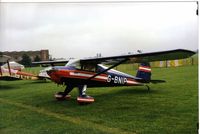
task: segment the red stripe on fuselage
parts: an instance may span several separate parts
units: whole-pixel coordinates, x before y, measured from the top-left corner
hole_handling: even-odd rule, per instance
[[[56,83],[60,83],[60,78],[64,77],[65,78],[74,78],[83,79],[87,79],[91,77],[97,73],[94,73],[90,72],[75,70],[59,70],[52,72],[50,75],[52,80],[56,82]],[[107,75],[106,74],[103,74],[99,75],[92,79],[93,80],[106,82],[107,78]]]

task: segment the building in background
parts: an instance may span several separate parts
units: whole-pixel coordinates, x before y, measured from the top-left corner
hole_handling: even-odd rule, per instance
[[[1,53],[4,55],[8,55],[8,56],[12,57],[11,62],[12,60],[18,62],[22,60],[22,58],[23,54],[27,54],[31,59],[33,62],[34,60],[37,56],[41,59],[41,61],[49,60],[49,50],[40,50],[38,51],[8,51],[0,52]]]

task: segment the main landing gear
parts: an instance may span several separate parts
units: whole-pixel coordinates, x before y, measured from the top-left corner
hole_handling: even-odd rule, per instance
[[[87,87],[87,85],[80,85],[78,86],[79,90],[79,96],[77,98],[77,102],[82,105],[85,104],[89,104],[94,102],[94,98],[90,96],[89,97],[86,93]]]
[[[66,96],[64,93],[65,92],[59,92],[54,95],[54,96],[58,101],[69,100],[70,100],[71,96],[72,95],[67,94]]]
[[[87,85],[79,85],[78,87],[79,93],[79,97],[78,95],[77,100],[78,104],[82,105],[87,104],[93,103],[94,102],[94,98],[90,96],[89,97],[86,93],[87,87]],[[69,100],[71,97],[72,96],[68,94],[72,91],[72,89],[75,87],[71,85],[68,85],[64,91],[65,92],[59,92],[54,95],[57,100],[61,101],[65,100]]]
[[[66,100],[70,100],[71,96],[70,94],[69,96],[69,92],[71,92],[74,87],[72,85],[68,85],[65,89],[64,92],[59,92],[54,95],[55,98],[60,101]]]

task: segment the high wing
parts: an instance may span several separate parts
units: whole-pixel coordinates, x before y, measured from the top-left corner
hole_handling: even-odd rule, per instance
[[[148,62],[159,61],[171,60],[182,59],[187,58],[195,54],[195,52],[188,50],[181,49],[177,49],[173,50],[164,51],[145,53],[135,54],[123,55],[106,57],[94,58],[81,59],[77,61],[81,63],[79,64],[82,66],[86,65],[97,66],[97,64],[104,63],[111,63],[109,62],[115,63],[115,64],[106,69],[101,72],[99,72],[93,76],[88,79],[89,80],[111,69],[125,62],[130,60],[131,62],[136,63]],[[70,63],[70,60],[63,60],[61,61],[49,61],[35,62],[32,63],[36,64],[50,64],[53,66],[54,64],[65,63]]]
[[[80,63],[83,64],[90,64],[95,65],[104,62],[108,62],[112,60],[114,61],[118,61],[118,62],[106,69],[96,74],[89,78],[87,79],[90,80],[103,73],[106,72],[111,69],[129,60],[133,62],[134,63],[150,62],[155,61],[160,61],[171,60],[182,59],[187,58],[195,54],[195,52],[187,50],[181,49],[175,49],[177,50],[172,50],[156,52],[147,53],[137,54],[126,55],[116,56],[108,57],[96,58],[84,59],[80,60]]]
[[[182,59],[187,58],[195,54],[195,52],[188,50],[180,49],[176,49],[174,50],[163,51],[153,52],[146,53],[134,54],[122,55],[114,56],[104,57],[100,57],[88,58],[80,59],[80,63],[83,64],[93,64],[108,63],[112,62],[113,63],[118,63],[124,61],[130,60],[134,63],[150,62],[157,61],[174,60],[178,59]],[[61,60],[59,61],[48,61],[34,62],[31,63],[35,64],[49,64],[53,65],[56,64],[60,64],[65,63],[65,64],[69,62],[69,60]]]
[[[112,60],[113,61],[123,61],[130,60],[134,63],[150,62],[157,61],[174,60],[178,59],[182,59],[187,58],[195,54],[195,52],[188,50],[181,49],[178,49],[174,50],[163,51],[155,52],[145,53],[135,54],[123,55],[117,56],[105,57],[95,58],[81,59],[80,62],[84,64],[85,63],[89,63],[98,64],[104,62],[108,62]]]

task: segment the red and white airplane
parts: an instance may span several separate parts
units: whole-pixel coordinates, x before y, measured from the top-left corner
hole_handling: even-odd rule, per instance
[[[125,55],[106,57],[94,58],[80,59],[65,61],[54,61],[32,62],[35,64],[49,64],[53,67],[49,67],[46,71],[51,80],[58,84],[66,85],[64,92],[59,92],[55,95],[56,99],[61,100],[68,99],[71,97],[69,93],[77,86],[79,90],[79,94],[77,98],[78,103],[82,104],[94,102],[94,98],[86,94],[87,87],[97,87],[120,86],[147,86],[148,83],[154,83],[165,82],[161,80],[151,80],[151,70],[149,62],[156,61],[172,60],[179,59],[187,58],[196,53],[192,51],[180,49],[175,50],[164,51],[156,52],[144,53]],[[127,61],[130,61],[134,63],[141,63],[141,64],[136,75],[137,76],[133,76],[113,69],[111,69]],[[110,62],[114,63],[111,67],[107,67],[100,63],[108,63]],[[68,63],[64,66],[53,66],[58,63]]]
[[[10,81],[14,80],[18,80],[22,79],[19,77],[24,76],[37,77],[33,74],[29,73],[20,71],[20,70],[13,69],[11,68],[9,60],[11,59],[11,57],[6,55],[0,55],[0,62],[5,63],[6,61],[7,65],[7,68],[3,67],[5,66],[0,66],[0,80]]]

